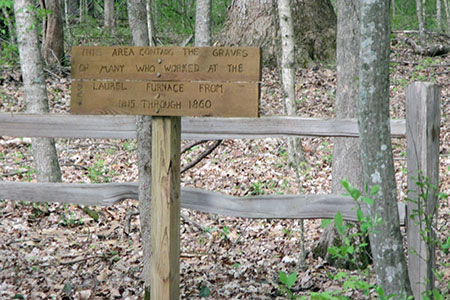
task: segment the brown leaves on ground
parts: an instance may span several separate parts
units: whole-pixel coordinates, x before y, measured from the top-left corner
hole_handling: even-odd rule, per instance
[[[26,203],[0,200],[0,298],[53,299],[140,299],[143,289],[139,217],[130,213],[138,208],[138,202],[129,200],[112,207],[91,207],[101,215],[97,223],[75,205]],[[181,298],[195,299],[200,297],[200,292],[210,291],[210,299],[262,299],[285,298],[278,292],[278,275],[281,270],[286,272],[299,271],[298,280],[293,289],[295,293],[302,294],[312,291],[331,291],[341,288],[341,282],[329,279],[328,273],[335,274],[339,271],[308,254],[304,270],[296,269],[299,256],[299,220],[255,220],[217,216],[183,210],[187,218],[181,221]],[[267,139],[254,140],[227,140],[205,159],[182,175],[182,185],[217,191],[236,196],[277,193],[295,194],[298,190],[294,172],[287,167],[287,150],[286,139]],[[132,140],[57,139],[57,147],[62,168],[64,182],[120,182],[137,180],[136,142]],[[449,57],[428,58],[415,55],[404,42],[405,36],[397,35],[391,58],[391,118],[405,118],[405,102],[404,89],[409,82],[416,80],[434,81],[442,86],[441,101],[442,112],[440,174],[440,190],[448,193],[450,189],[449,171],[450,165],[449,151],[450,139],[448,118],[450,114],[448,69]],[[305,117],[330,118],[334,117],[334,104],[336,80],[333,68],[319,66],[297,71],[298,115]],[[303,193],[330,193],[332,149],[332,138],[303,138],[303,147],[308,164],[300,174]],[[2,180],[19,181],[35,181],[30,142],[27,138],[0,137],[0,174]],[[4,78],[0,95],[2,112],[18,112],[24,110],[23,90],[19,80],[21,72],[15,69],[0,76]],[[277,70],[264,69],[261,104],[261,115],[282,115],[280,83]],[[51,75],[48,80],[51,112],[66,113],[69,104],[70,79]],[[396,138],[393,142],[398,191],[400,199],[404,199],[406,191],[406,168],[405,141]],[[449,200],[441,203],[438,223],[439,239],[449,238]],[[311,249],[320,236],[319,220],[306,220],[306,250]],[[437,251],[438,271],[444,273],[443,283],[450,281],[449,257]],[[181,157],[183,165],[192,160],[209,145],[204,144],[193,148]],[[349,298],[364,298],[360,293],[348,293]],[[189,219],[201,224],[205,231],[189,223]]]

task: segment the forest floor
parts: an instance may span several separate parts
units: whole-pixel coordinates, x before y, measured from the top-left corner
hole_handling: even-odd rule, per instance
[[[16,201],[0,200],[0,299],[37,299],[141,299],[143,288],[139,216],[133,216],[129,213],[138,209],[138,201],[128,200],[111,207],[94,207],[100,216],[98,223],[75,205],[59,204],[35,204]],[[306,262],[302,269],[298,267],[300,235],[299,230],[300,220],[276,219],[249,219],[218,216],[182,209],[187,218],[181,220],[181,294],[183,299],[195,299],[210,293],[209,299],[282,299],[286,297],[279,292],[279,273],[298,271],[298,279],[292,290],[299,295],[306,295],[310,292],[342,290],[342,281],[332,277],[342,270],[331,266],[322,258],[314,258],[311,251],[323,231],[320,220],[305,220]],[[309,193],[330,194],[333,142],[331,138],[302,138],[307,165],[300,173],[302,187],[298,187],[294,171],[287,166],[287,147],[285,139],[268,138],[253,140],[226,140],[210,155],[193,168],[182,174],[182,186],[200,188],[238,196],[282,193],[286,194]],[[440,191],[450,193],[450,121],[449,57],[429,58],[414,54],[405,41],[406,35],[399,33],[393,41],[391,61],[391,117],[397,119],[405,118],[405,87],[414,80],[432,81],[442,86],[441,101]],[[57,139],[57,146],[64,182],[85,183],[137,181],[136,140]],[[298,115],[304,117],[333,118],[336,89],[336,74],[334,66],[318,66],[297,71]],[[4,137],[0,139],[0,178],[6,181],[35,181],[29,138]],[[19,67],[5,67],[0,75],[3,79],[0,92],[0,112],[19,112],[24,110],[24,98]],[[278,72],[266,67],[263,71],[261,115],[281,115],[283,110]],[[70,100],[70,77],[63,72],[53,71],[47,75],[51,112],[68,113]],[[404,202],[406,193],[406,152],[404,139],[392,139],[399,199]],[[446,241],[450,235],[450,199],[439,202],[438,238]],[[449,293],[447,284],[450,280],[449,256],[438,250],[436,270],[444,275],[437,284],[440,289]],[[201,152],[208,144],[202,144],[181,157],[183,166]],[[349,289],[341,293],[352,299],[369,299],[358,290]],[[205,230],[201,230],[194,224],[201,224]],[[348,271],[353,275],[358,275],[358,271]],[[373,274],[368,281],[374,282]]]

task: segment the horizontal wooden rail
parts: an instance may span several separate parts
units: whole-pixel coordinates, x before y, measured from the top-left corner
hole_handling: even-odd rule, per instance
[[[359,137],[357,119],[323,119],[277,116],[270,117],[252,118],[182,118],[182,138],[198,140],[203,139],[263,138],[270,137],[303,136]],[[109,138],[128,139],[136,137],[135,116],[95,116],[60,114],[36,114],[14,113],[0,113],[0,136],[52,137],[73,138]],[[391,131],[393,137],[406,137],[405,120],[391,120]]]
[[[181,188],[181,207],[196,210],[203,212],[229,216],[249,218],[301,218],[305,219],[326,218],[332,218],[339,210],[345,220],[356,221],[355,205],[352,198],[338,195],[269,195],[245,197],[228,196],[220,193],[190,188]],[[0,181],[0,198],[10,200],[40,202],[54,202],[109,206],[126,199],[138,199],[138,183],[75,184],[71,183],[33,183]],[[401,223],[404,224],[405,212],[405,207],[403,203],[399,203],[399,212]]]

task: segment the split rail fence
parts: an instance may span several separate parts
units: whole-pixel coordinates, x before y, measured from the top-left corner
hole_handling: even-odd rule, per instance
[[[246,197],[236,197],[193,188],[181,188],[181,207],[208,213],[245,218],[333,218],[339,210],[345,220],[357,221],[354,201],[349,197],[338,195],[269,195]],[[406,88],[406,103],[407,115],[406,120],[391,120],[391,136],[397,138],[406,138],[407,146],[408,190],[420,192],[420,188],[416,184],[418,173],[428,177],[433,185],[438,186],[440,110],[440,89],[436,84],[415,82]],[[359,137],[358,126],[356,119],[320,119],[293,117],[231,118],[187,118],[182,118],[182,138],[198,140],[203,139],[224,139],[281,137],[296,136],[319,137]],[[131,139],[136,137],[135,116],[97,116],[48,114],[0,113],[0,136],[80,138]],[[109,206],[126,199],[138,199],[138,184],[133,182],[96,184],[56,183],[32,183],[0,181],[0,199],[40,202],[59,202],[80,204]],[[419,234],[424,222],[413,216],[420,205],[425,205],[425,210],[437,216],[437,196],[431,193],[425,203],[398,203],[401,224],[407,226],[408,244],[410,251],[408,260],[411,280],[417,300],[426,287],[431,288],[435,255],[427,246]]]

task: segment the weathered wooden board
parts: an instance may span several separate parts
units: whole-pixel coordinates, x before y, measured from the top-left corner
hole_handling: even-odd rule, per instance
[[[177,117],[152,117],[152,170],[151,175],[152,179],[151,196],[151,260],[152,264],[150,266],[151,299],[179,299],[180,269],[180,160],[181,134],[181,118]]]
[[[339,210],[342,214],[344,219],[350,221],[357,221],[355,202],[349,197],[338,195],[269,195],[245,197],[230,196],[215,192],[183,187],[181,191],[181,207],[219,215],[249,218],[333,218]],[[126,199],[138,199],[138,187],[137,183],[76,184],[72,183],[44,183],[10,182],[0,181],[0,199],[39,202],[50,202],[73,203],[88,205],[97,205],[110,206]],[[405,215],[405,203],[398,203],[400,222],[404,225]]]
[[[72,48],[71,74],[73,79],[115,79],[163,81],[182,80],[234,81],[260,81],[261,77],[260,59],[260,49],[251,47],[133,47],[129,46],[103,47],[84,46]]]
[[[441,89],[438,85],[427,82],[413,82],[406,89],[406,108],[407,120],[406,124],[407,132],[407,161],[408,177],[407,181],[408,191],[408,197],[413,200],[407,203],[407,219],[408,257],[408,268],[411,285],[415,299],[420,299],[424,292],[433,290],[435,285],[435,267],[436,261],[435,244],[424,240],[421,234],[426,233],[427,238],[433,240],[437,237],[433,225],[437,223],[438,196],[431,187],[427,192],[426,184],[425,188],[416,182],[420,181],[425,185],[424,178],[434,187],[439,187],[440,102],[440,95]],[[433,228],[427,228],[427,222],[431,222]],[[426,199],[420,196],[425,193]],[[419,180],[419,175],[424,177]]]
[[[259,93],[259,83],[203,82],[178,82],[118,81],[72,80],[71,113],[80,114],[123,114],[165,116],[206,116],[229,117],[258,117]]]
[[[322,119],[278,116],[257,118],[182,118],[182,138],[195,140],[202,139],[264,138],[273,137],[300,136],[323,137],[329,136],[350,137],[359,137],[357,119]],[[33,137],[90,138],[110,138],[129,139],[136,138],[136,118],[132,116],[116,116],[104,115],[100,116],[53,114],[0,113],[0,135],[6,136]],[[405,120],[391,120],[391,137],[405,138]]]

